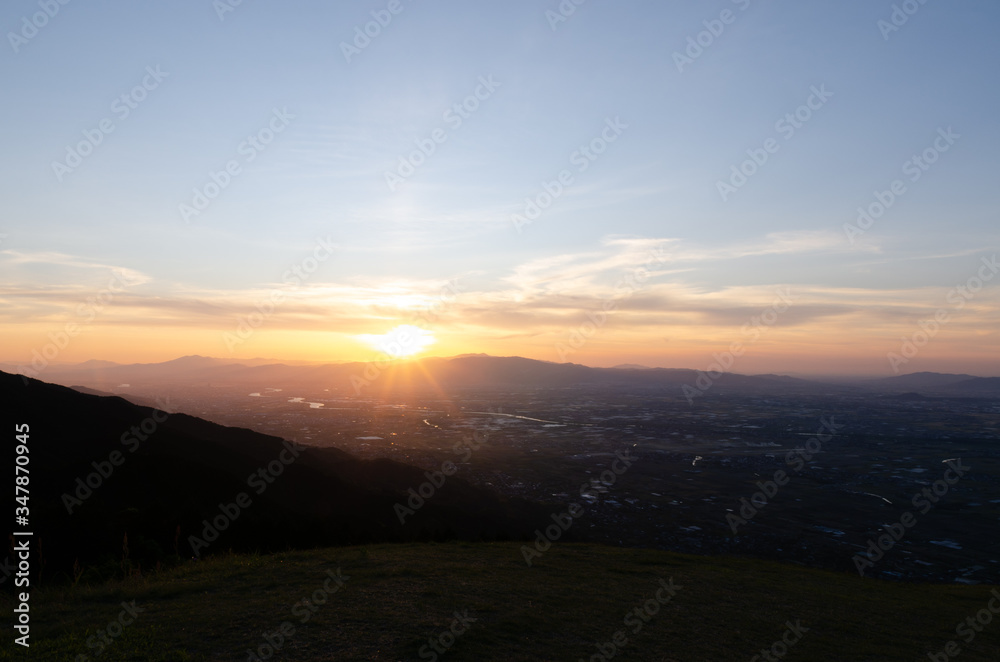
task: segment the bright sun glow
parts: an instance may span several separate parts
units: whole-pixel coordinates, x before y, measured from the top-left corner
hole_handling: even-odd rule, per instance
[[[435,343],[436,339],[430,331],[411,325],[401,325],[382,335],[365,334],[357,336],[358,339],[379,351],[395,358],[409,357],[424,351],[427,347]]]

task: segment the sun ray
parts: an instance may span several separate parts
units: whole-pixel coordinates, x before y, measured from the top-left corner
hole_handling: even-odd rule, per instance
[[[364,334],[356,336],[358,340],[393,358],[405,358],[421,353],[436,342],[433,333],[427,330],[413,325],[406,324],[397,326],[388,332],[380,335]]]

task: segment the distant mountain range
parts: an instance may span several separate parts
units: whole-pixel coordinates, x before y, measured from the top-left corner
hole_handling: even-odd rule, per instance
[[[944,388],[962,383],[976,380],[981,378],[965,374],[952,374],[928,372],[918,372],[909,374],[877,380],[874,382],[883,387],[897,389],[921,389]]]
[[[628,363],[610,368],[593,368],[578,364],[542,361],[518,357],[496,357],[483,354],[469,354],[450,358],[429,358],[379,363],[298,364],[272,363],[262,359],[248,361],[197,356],[187,356],[161,363],[120,365],[96,360],[76,365],[56,365],[48,367],[41,376],[52,382],[111,391],[124,384],[181,383],[222,386],[243,384],[254,390],[265,387],[320,387],[349,394],[388,395],[392,392],[442,388],[526,388],[611,387],[631,389],[657,389],[680,394],[685,385],[702,388],[710,382],[713,393],[841,393],[852,390],[897,393],[915,392],[926,395],[962,397],[1000,397],[1000,378],[922,372],[882,379],[843,380],[833,383],[774,374],[750,375],[727,373],[712,376],[708,382],[705,372],[685,369],[651,368]]]
[[[82,565],[119,564],[124,556],[147,567],[164,558],[195,556],[189,536],[206,540],[204,521],[215,522],[244,493],[251,501],[199,554],[229,550],[262,551],[353,543],[451,538],[476,539],[518,539],[531,533],[549,514],[522,500],[508,501],[452,475],[401,525],[396,504],[408,505],[409,489],[418,489],[430,479],[422,469],[389,460],[362,460],[336,449],[296,448],[282,439],[244,429],[226,427],[179,413],[168,414],[115,397],[102,397],[0,371],[0,414],[12,453],[15,424],[29,424],[30,524],[48,573],[68,573],[76,561]],[[146,370],[179,376],[188,370],[228,367],[215,360],[191,357]],[[135,371],[133,366],[112,366],[89,369]]]
[[[904,390],[925,393],[945,393],[954,395],[983,396],[995,396],[1000,394],[1000,377],[994,377],[986,378],[963,374],[947,374],[928,372],[920,372],[875,381],[872,386],[885,390]]]

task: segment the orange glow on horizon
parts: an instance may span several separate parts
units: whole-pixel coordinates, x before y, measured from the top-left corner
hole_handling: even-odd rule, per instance
[[[409,341],[402,332],[408,330],[404,320],[381,319],[381,328],[391,330],[378,336],[335,330],[309,330],[263,325],[238,342],[227,344],[228,329],[156,324],[94,324],[81,327],[73,338],[65,337],[60,325],[37,323],[2,328],[4,343],[0,362],[18,365],[76,363],[94,359],[126,363],[156,363],[194,354],[242,361],[254,359],[316,363],[401,361],[469,354],[516,356],[552,362],[569,362],[598,367],[632,364],[655,367],[709,370],[717,355],[725,353],[734,341],[745,341],[744,353],[728,369],[743,374],[782,373],[826,375],[893,375],[885,354],[897,350],[907,326],[870,328],[860,337],[849,320],[829,319],[786,327],[777,325],[752,344],[739,327],[682,325],[649,327],[630,326],[625,314],[609,319],[609,325],[564,355],[557,348],[567,343],[570,332],[579,325],[550,328],[537,333],[511,333],[510,328],[466,327],[459,322],[430,324],[428,329],[418,327]],[[974,326],[955,323],[925,347],[901,372],[961,372],[981,376],[1000,375],[1000,359],[983,360],[993,338]],[[383,343],[391,339],[401,340],[398,353]]]

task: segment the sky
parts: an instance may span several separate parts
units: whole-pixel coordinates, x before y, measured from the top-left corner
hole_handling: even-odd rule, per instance
[[[450,356],[473,352],[602,366],[625,364],[757,373],[886,375],[928,370],[1000,376],[1000,301],[997,271],[1000,9],[995,0],[806,3],[724,0],[701,2],[559,0],[489,2],[408,0],[342,2],[245,0],[105,1],[9,0],[0,7],[2,104],[0,108],[0,361],[23,366],[85,361],[156,362],[187,355],[326,361],[374,360],[404,354]]]

